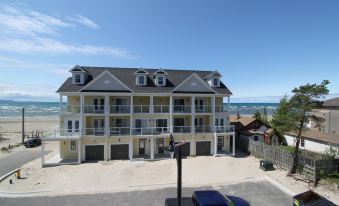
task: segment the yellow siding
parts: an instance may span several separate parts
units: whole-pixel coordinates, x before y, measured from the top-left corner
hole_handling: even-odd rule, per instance
[[[150,97],[145,96],[141,96],[139,97],[134,97],[133,101],[133,105],[150,105]]]
[[[71,151],[69,150],[70,146],[70,141],[66,140],[65,141],[61,141],[59,142],[60,146],[60,158],[63,159],[77,159],[78,155],[78,151],[79,150],[73,151]],[[78,149],[78,145],[77,144],[77,149]]]
[[[154,97],[153,102],[154,105],[170,105],[169,98],[170,97]]]

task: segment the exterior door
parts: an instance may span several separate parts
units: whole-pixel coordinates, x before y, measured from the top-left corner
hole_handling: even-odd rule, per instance
[[[139,155],[145,155],[145,151],[146,143],[147,140],[145,139],[140,139],[139,142]]]
[[[66,128],[67,134],[70,134],[79,133],[79,128],[80,130],[79,125],[80,127],[79,123],[79,120],[67,120],[66,123]]]
[[[224,137],[218,137],[217,144],[217,149],[218,151],[222,151],[224,147]]]
[[[129,145],[127,144],[123,144],[119,145],[111,145],[111,158],[112,160],[121,159],[129,159]]]
[[[95,98],[93,101],[94,108],[94,112],[97,113],[104,113],[104,99],[102,98]]]
[[[93,127],[94,135],[96,134],[101,135],[105,134],[104,133],[105,127],[105,123],[104,119],[94,119],[93,122],[94,120],[93,124],[94,128]]]
[[[196,155],[199,156],[206,155],[210,155],[211,153],[211,142],[209,141],[203,141],[201,142],[196,142]]]
[[[104,146],[102,145],[87,145],[85,149],[85,155],[86,161],[97,160],[104,160]]]
[[[156,122],[156,131],[160,133],[162,133],[167,132],[168,128],[167,130],[167,119],[157,119]]]
[[[164,139],[162,138],[160,139],[156,139],[156,143],[157,151],[158,154],[164,154]]]

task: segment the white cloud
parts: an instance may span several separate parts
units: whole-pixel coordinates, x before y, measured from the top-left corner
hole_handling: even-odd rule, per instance
[[[93,21],[84,16],[80,15],[76,15],[73,17],[69,17],[69,20],[76,22],[93,29],[98,29],[101,27]]]
[[[88,55],[103,55],[110,56],[114,58],[119,58],[134,59],[137,57],[126,49],[107,46],[102,46],[86,44],[76,44],[60,41],[54,37],[59,35],[63,29],[76,26],[74,22],[80,24],[85,25],[91,28],[100,28],[97,24],[91,20],[81,15],[72,16],[73,23],[68,22],[60,18],[55,17],[25,8],[21,8],[5,5],[0,5],[0,50],[4,51],[24,53],[27,54],[33,53],[54,54],[60,55],[61,54],[71,55],[75,54]]]
[[[9,84],[0,84],[0,99],[21,100],[29,100],[31,99],[37,101],[53,100],[57,100],[57,96],[58,96],[55,92],[56,88],[52,86],[48,85],[31,84],[27,85],[21,85],[15,84],[17,85]]]

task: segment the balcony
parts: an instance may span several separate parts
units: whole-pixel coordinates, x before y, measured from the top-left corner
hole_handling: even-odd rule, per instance
[[[113,114],[127,114],[131,112],[131,110],[130,112],[131,106],[129,105],[110,105],[110,113]]]
[[[195,112],[198,113],[211,113],[212,111],[212,107],[208,105],[196,105],[195,108]]]
[[[104,114],[105,112],[105,106],[103,105],[85,105],[83,106],[84,110],[84,113],[89,114]]]
[[[134,109],[133,112],[136,113],[149,113],[150,111],[150,106],[148,105],[136,105],[132,108]]]
[[[83,131],[84,129],[84,133],[85,135],[100,136],[104,136],[105,134],[105,128],[84,128]]]
[[[234,126],[235,125],[230,125],[228,126],[215,126],[214,128],[214,132],[217,133],[230,133],[235,131]]]
[[[169,134],[170,128],[168,127],[148,127],[146,128],[133,128],[132,130],[132,134],[135,135],[156,135]]]
[[[130,135],[130,127],[111,127],[110,130],[110,136],[123,136]]]
[[[213,130],[211,125],[204,125],[200,126],[195,126],[195,132],[198,133],[211,133],[212,131]]]
[[[154,107],[154,113],[169,113],[169,105],[154,105],[153,109]]]
[[[191,133],[191,126],[173,126],[173,132],[176,133]]]
[[[42,133],[43,138],[50,139],[71,139],[80,138],[80,131],[78,130],[74,130],[74,131],[66,129],[62,129],[56,128],[54,129],[43,131],[43,135]]]
[[[61,107],[62,113],[78,114],[80,113],[80,105],[62,105],[62,109]]]
[[[215,107],[215,111],[216,113],[220,113],[227,112],[228,111],[228,107],[223,105],[216,105]]]
[[[185,105],[174,105],[173,108],[173,113],[191,113],[191,106]]]

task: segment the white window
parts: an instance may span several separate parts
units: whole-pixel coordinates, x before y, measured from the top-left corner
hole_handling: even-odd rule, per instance
[[[218,119],[215,119],[215,126],[218,126],[219,124]]]
[[[79,74],[75,74],[74,76],[74,80],[75,84],[80,84],[81,82],[81,75]]]
[[[137,75],[137,85],[146,85],[146,76],[144,75]]]
[[[224,119],[222,117],[220,120],[220,126],[224,126]]]
[[[163,76],[157,76],[156,79],[156,84],[159,86],[164,86],[166,83],[166,78]]]
[[[219,85],[219,79],[218,78],[214,78],[213,81],[213,85],[214,87],[218,87]]]
[[[71,142],[70,140],[70,146],[69,150],[72,151],[76,151],[77,150],[77,146],[76,141],[72,140]]]

